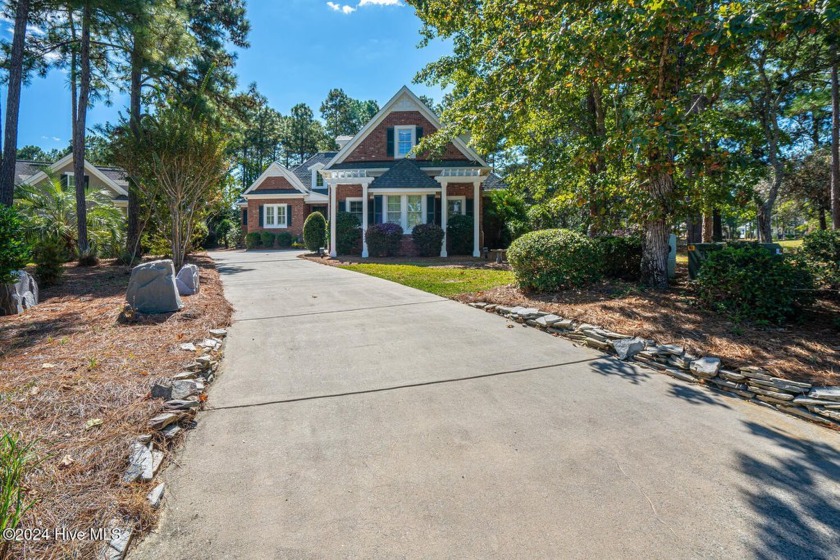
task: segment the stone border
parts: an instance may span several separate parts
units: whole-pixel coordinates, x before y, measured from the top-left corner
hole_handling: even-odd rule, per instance
[[[772,376],[760,367],[742,367],[737,370],[724,368],[720,358],[711,356],[702,357],[688,354],[682,346],[671,344],[659,344],[655,341],[617,333],[589,324],[566,319],[535,308],[511,307],[483,302],[472,302],[468,305],[582,344],[617,357],[623,361],[635,360],[651,369],[685,382],[702,384],[755,403],[826,426],[840,429],[840,386],[815,387],[808,383],[798,382]]]
[[[227,335],[227,329],[209,329],[210,337],[196,343],[189,342],[180,344],[180,350],[193,353],[195,357],[182,371],[165,380],[159,381],[152,386],[150,392],[151,399],[163,399],[161,412],[149,420],[148,425],[150,432],[136,437],[129,447],[128,467],[123,476],[123,483],[150,482],[156,477],[167,453],[174,451],[175,437],[194,424],[194,419],[206,398],[206,387],[215,380],[223,352],[224,340]],[[134,535],[134,526],[114,519],[111,523],[112,529],[117,529],[100,553],[100,558],[111,560],[123,560]],[[164,497],[165,483],[160,482],[146,497],[153,509],[159,508]]]

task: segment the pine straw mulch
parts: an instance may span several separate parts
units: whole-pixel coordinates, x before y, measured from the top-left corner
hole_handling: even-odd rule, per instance
[[[520,305],[552,312],[562,317],[588,323],[621,333],[653,339],[660,343],[674,343],[684,346],[691,354],[719,356],[727,367],[761,366],[779,377],[821,385],[840,385],[840,301],[827,295],[819,298],[812,308],[802,313],[794,323],[783,328],[763,328],[733,321],[699,307],[688,283],[685,268],[679,266],[676,284],[667,292],[649,291],[630,283],[614,282],[604,283],[582,291],[577,290],[539,295],[527,294],[513,286],[504,286],[483,292],[462,295],[455,298],[463,302],[484,301],[507,306]]]
[[[106,527],[111,519],[125,519],[142,532],[153,525],[157,517],[145,498],[156,482],[125,485],[120,481],[127,465],[130,442],[140,434],[148,433],[147,422],[162,406],[148,398],[150,388],[157,378],[172,376],[192,358],[179,348],[179,342],[203,340],[209,329],[228,326],[232,309],[224,297],[221,282],[212,260],[205,255],[195,255],[189,260],[200,267],[201,293],[183,298],[185,306],[182,312],[140,317],[128,322],[120,317],[131,268],[106,261],[88,269],[68,264],[63,284],[41,291],[41,304],[19,316],[0,317],[0,429],[20,433],[24,442],[36,441],[35,451],[41,463],[27,481],[28,497],[38,501],[22,521],[21,527],[88,529]],[[63,541],[18,543],[11,554],[24,558],[92,558],[100,552],[103,542]],[[100,420],[102,425],[90,427],[87,422]]]

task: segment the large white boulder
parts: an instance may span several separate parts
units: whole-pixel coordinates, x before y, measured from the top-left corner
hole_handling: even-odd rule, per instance
[[[197,266],[193,264],[185,264],[178,273],[176,279],[176,284],[180,295],[192,295],[199,292],[199,270]]]
[[[183,307],[176,284],[173,261],[167,259],[140,264],[132,269],[132,271],[126,296],[127,303],[136,311],[143,313],[164,313],[178,311]]]
[[[23,313],[23,311],[37,305],[39,297],[39,292],[37,284],[33,277],[25,271],[20,270],[12,273],[17,278],[13,283],[7,284],[0,284],[0,315],[11,315]]]

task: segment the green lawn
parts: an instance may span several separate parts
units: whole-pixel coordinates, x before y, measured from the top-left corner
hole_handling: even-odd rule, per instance
[[[797,240],[786,240],[774,241],[787,250],[792,249],[799,249],[803,242],[802,238]]]
[[[450,297],[460,294],[490,289],[499,286],[511,284],[515,281],[512,271],[471,268],[447,268],[399,264],[349,264],[340,267],[347,269],[392,281],[444,297]]]

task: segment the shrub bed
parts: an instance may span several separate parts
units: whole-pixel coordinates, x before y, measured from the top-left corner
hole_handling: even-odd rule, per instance
[[[528,233],[514,240],[506,254],[521,288],[539,292],[552,291],[584,286],[598,280],[601,275],[601,253],[595,241],[574,231],[559,229],[549,229]]]
[[[375,224],[368,227],[366,234],[366,240],[368,247],[369,255],[376,257],[396,256],[398,254],[403,234],[403,228],[397,224],[386,223],[382,224]]]
[[[605,236],[596,238],[601,256],[602,270],[603,275],[608,278],[630,281],[639,281],[641,276],[641,262],[643,250],[643,242],[641,236]]]
[[[827,288],[840,289],[840,230],[825,230],[811,233],[804,237],[801,252],[802,257],[818,284]]]
[[[260,232],[261,246],[267,248],[271,248],[274,246],[274,242],[276,237],[274,233],[266,231]]]
[[[361,225],[358,218],[355,215],[348,212],[340,211],[337,216],[336,221],[336,250],[339,255],[360,254],[362,242]]]
[[[444,236],[444,232],[442,228],[435,224],[421,224],[414,227],[412,231],[412,238],[416,248],[420,255],[426,257],[439,256],[441,251],[442,244]]]
[[[290,248],[295,239],[293,235],[288,232],[281,232],[277,234],[277,241],[278,247],[283,248]]]
[[[245,244],[247,249],[257,248],[261,246],[261,236],[259,232],[251,232],[245,235]]]
[[[697,280],[698,297],[703,304],[709,308],[738,320],[746,320],[764,323],[780,324],[794,316],[800,309],[813,301],[813,277],[803,263],[774,254],[756,244],[732,244],[718,251],[710,253],[699,272]]]
[[[303,239],[305,247],[312,252],[316,252],[320,248],[326,246],[327,232],[327,224],[323,215],[319,212],[312,212],[305,220],[303,228]]]
[[[447,221],[447,234],[448,254],[457,255],[473,255],[473,247],[474,224],[472,216],[460,215],[451,216]]]

